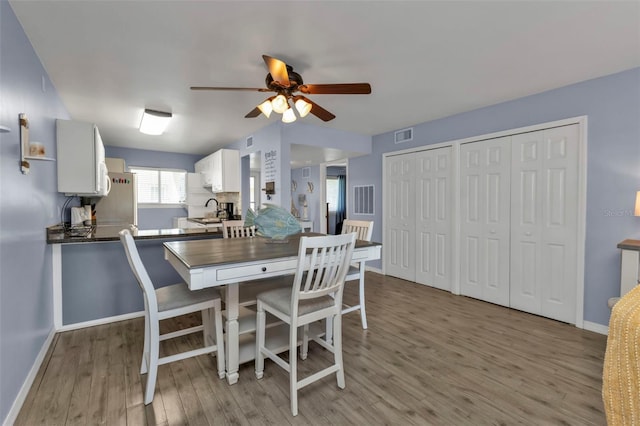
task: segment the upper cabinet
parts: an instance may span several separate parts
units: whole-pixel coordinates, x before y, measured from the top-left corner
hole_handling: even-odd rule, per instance
[[[95,124],[69,120],[57,119],[56,123],[57,133],[57,157],[58,191],[66,194],[92,197],[108,195],[110,187],[110,182],[105,161],[105,150],[98,129]]]
[[[221,149],[195,163],[195,172],[202,174],[202,185],[214,192],[240,192],[241,181],[240,176],[240,159],[239,150]]]

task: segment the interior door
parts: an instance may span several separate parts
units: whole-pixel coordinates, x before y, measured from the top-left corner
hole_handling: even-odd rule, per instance
[[[416,233],[416,282],[445,290],[451,290],[451,230],[452,219],[451,206],[451,147],[445,147],[410,154],[415,157]]]
[[[512,154],[511,219],[511,284],[510,307],[566,322],[574,322],[576,305],[577,201],[578,181],[577,177],[579,125],[571,125],[513,136]]]
[[[410,154],[385,157],[386,180],[385,193],[385,205],[383,209],[385,217],[385,241],[384,248],[385,270],[386,274],[415,282],[416,271],[415,248],[415,224],[416,220],[415,211],[415,163],[414,156]]]
[[[509,307],[510,224],[510,200],[511,136],[464,144],[460,148],[460,287],[461,294]]]

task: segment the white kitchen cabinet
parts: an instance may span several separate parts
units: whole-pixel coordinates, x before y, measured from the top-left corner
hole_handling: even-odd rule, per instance
[[[202,185],[207,188],[210,188],[211,192],[240,192],[240,161],[239,150],[221,149],[195,163],[195,172],[202,174]]]
[[[56,123],[57,135],[57,159],[58,191],[69,195],[90,196],[104,196],[108,194],[110,186],[110,182],[105,161],[105,150],[98,130],[95,124],[75,121],[57,119]]]

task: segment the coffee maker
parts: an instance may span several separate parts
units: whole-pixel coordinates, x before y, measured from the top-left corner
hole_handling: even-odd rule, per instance
[[[219,205],[218,216],[222,219],[233,219],[234,217],[234,203],[228,202],[220,202]]]

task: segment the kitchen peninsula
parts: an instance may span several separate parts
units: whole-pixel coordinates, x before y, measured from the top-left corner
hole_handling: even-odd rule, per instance
[[[52,246],[54,324],[57,331],[62,331],[132,318],[143,315],[144,305],[142,293],[129,265],[118,235],[122,227],[112,226],[95,226],[83,232],[67,233],[57,225],[46,229],[47,235],[47,243]],[[166,229],[140,230],[133,228],[132,232],[142,259],[153,283],[157,288],[183,281],[171,265],[164,259],[163,242],[175,240],[222,238],[221,231],[203,228],[187,229],[172,228]]]

